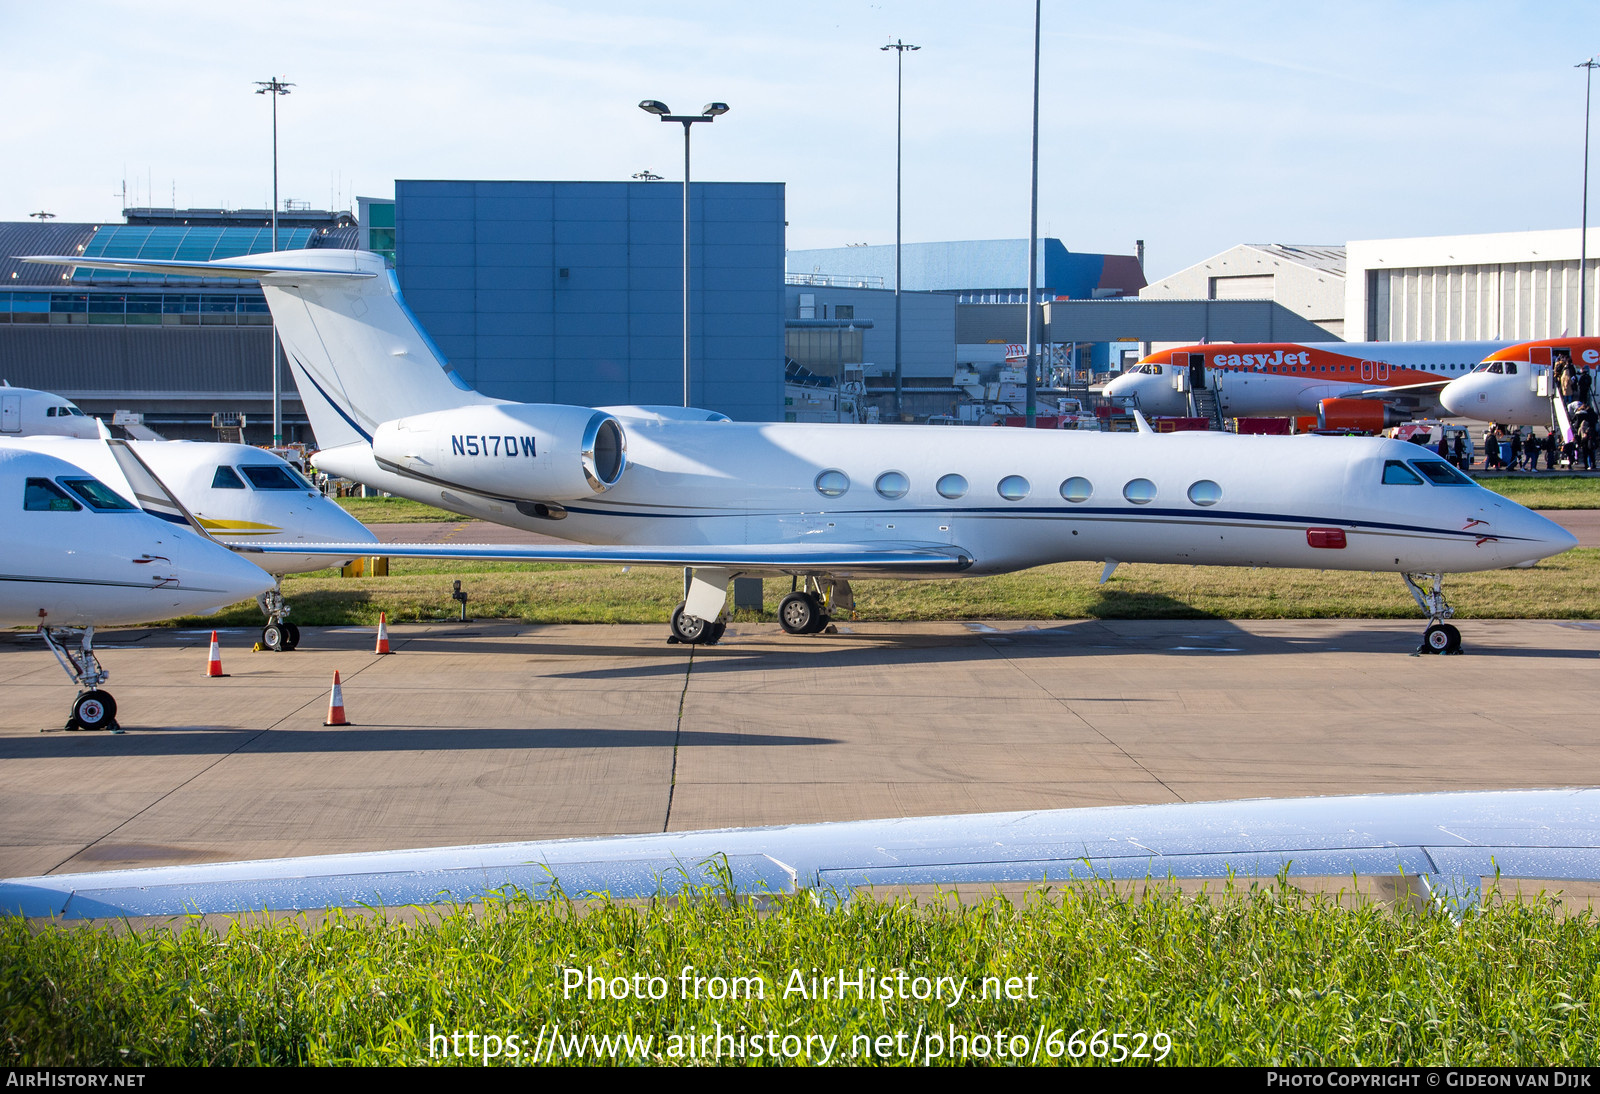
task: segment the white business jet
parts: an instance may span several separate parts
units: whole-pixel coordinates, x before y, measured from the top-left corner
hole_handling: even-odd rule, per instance
[[[184,441],[106,442],[53,437],[24,437],[8,443],[51,454],[82,467],[126,497],[137,500],[147,513],[177,524],[193,523],[198,531],[232,547],[257,541],[363,544],[349,554],[370,554],[378,540],[366,527],[321,493],[284,461],[265,450],[241,444]],[[322,555],[284,554],[252,554],[250,558],[279,581],[257,599],[266,617],[261,642],[269,650],[290,651],[300,643],[299,627],[287,619],[290,610],[280,589],[283,574],[320,570],[343,560]],[[142,462],[171,493],[178,506],[169,505],[160,492],[137,483]],[[121,455],[126,448],[137,454],[137,463]]]
[[[1138,562],[1397,571],[1430,619],[1423,646],[1441,653],[1460,648],[1442,588],[1443,573],[1519,566],[1571,548],[1577,541],[1561,527],[1483,488],[1413,445],[1375,439],[1135,433],[732,422],[713,412],[685,408],[589,407],[513,403],[476,393],[455,375],[402,301],[394,273],[372,253],[325,250],[260,254],[201,263],[96,259],[109,268],[260,279],[319,444],[318,468],[463,514],[602,546],[488,548],[385,545],[384,554],[683,566],[690,572],[685,600],[672,615],[673,639],[714,643],[723,633],[728,582],[736,575],[792,576],[805,584],[779,603],[779,621],[789,633],[814,633],[852,604],[849,581],[864,576],[908,578],[992,574],[1063,561]],[[72,267],[82,258],[34,259]],[[262,553],[305,549],[256,545]]]
[[[7,445],[0,450],[0,627],[35,626],[79,690],[66,727],[73,729],[114,729],[117,703],[101,687],[108,675],[96,658],[92,646],[94,627],[138,623],[186,614],[207,613],[270,589],[273,580],[261,569],[223,546],[145,513],[80,467],[49,455]]]
[[[28,435],[45,435],[84,438],[99,437],[98,422],[68,400],[48,392],[31,389],[12,387],[8,382],[0,382],[0,438]]]

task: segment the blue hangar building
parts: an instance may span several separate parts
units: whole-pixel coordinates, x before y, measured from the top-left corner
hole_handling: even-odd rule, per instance
[[[397,180],[390,231],[381,202],[362,202],[362,222],[373,250],[392,248],[397,275],[407,303],[464,380],[487,394],[518,401],[605,405],[682,403],[682,188],[676,183]],[[783,183],[704,183],[691,186],[691,403],[743,421],[768,421],[780,418],[784,399],[785,195]]]

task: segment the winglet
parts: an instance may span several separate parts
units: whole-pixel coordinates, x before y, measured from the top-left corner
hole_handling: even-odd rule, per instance
[[[1156,432],[1151,427],[1141,411],[1136,408],[1132,408],[1131,412],[1136,424],[1138,432],[1144,434],[1153,434]]]

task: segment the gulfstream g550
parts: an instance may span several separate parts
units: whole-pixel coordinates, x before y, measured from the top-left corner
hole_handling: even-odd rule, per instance
[[[716,641],[722,632],[727,586],[733,575],[792,575],[805,583],[779,605],[780,621],[791,634],[815,631],[851,603],[849,579],[990,574],[1065,561],[1177,563],[1400,572],[1430,620],[1425,645],[1442,652],[1460,645],[1442,591],[1443,573],[1523,565],[1576,545],[1565,529],[1475,484],[1413,444],[1360,438],[1240,437],[1212,434],[1120,434],[901,426],[735,423],[713,412],[682,408],[592,407],[513,403],[484,396],[462,382],[405,306],[394,273],[371,253],[324,250],[263,254],[199,263],[95,259],[96,267],[260,279],[321,449],[319,468],[469,516],[542,531],[577,542],[570,548],[385,547],[385,554],[671,565],[689,568],[693,578],[671,626],[679,641]],[[75,266],[82,258],[40,259]]]

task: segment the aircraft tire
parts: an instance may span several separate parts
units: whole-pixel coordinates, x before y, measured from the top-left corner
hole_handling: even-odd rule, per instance
[[[680,602],[671,615],[670,628],[673,637],[682,644],[702,644],[707,642],[709,633],[715,625],[685,613],[685,603]]]
[[[780,602],[777,613],[780,625],[787,634],[797,635],[816,633],[826,624],[817,599],[809,593],[801,591],[790,593]]]
[[[263,627],[261,642],[265,648],[276,652],[286,650],[284,624],[268,623]]]
[[[79,695],[74,701],[68,725],[71,729],[88,730],[102,730],[115,728],[116,701],[109,693],[98,690],[92,690]]]
[[[301,636],[298,626],[292,623],[286,622],[282,624],[284,634],[284,641],[283,650],[288,651],[293,651],[299,646]]]
[[[1451,624],[1432,624],[1424,631],[1423,646],[1427,652],[1443,655],[1458,653],[1461,647],[1461,638],[1459,630]]]

